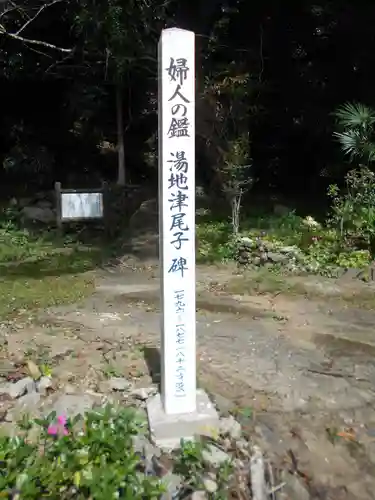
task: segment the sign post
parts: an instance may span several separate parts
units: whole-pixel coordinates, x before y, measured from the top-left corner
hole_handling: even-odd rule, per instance
[[[195,291],[196,287],[195,268],[195,33],[173,27],[162,31],[158,51],[159,73],[159,120],[158,129],[159,151],[159,253],[161,277],[162,331],[162,391],[148,405],[149,420],[152,433],[161,439],[173,438],[179,442],[182,437],[187,438],[198,432],[198,428],[210,424],[214,427],[218,415],[205,393],[196,389],[196,304]],[[165,436],[166,424],[169,430]],[[172,422],[178,423],[177,428]]]

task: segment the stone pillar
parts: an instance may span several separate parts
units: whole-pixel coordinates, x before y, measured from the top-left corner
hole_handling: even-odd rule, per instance
[[[215,426],[217,419],[216,413],[205,392],[196,390],[196,304],[195,291],[196,287],[195,268],[195,33],[181,29],[174,28],[163,30],[159,43],[158,53],[159,65],[159,112],[158,136],[159,144],[159,231],[161,288],[162,368],[162,393],[148,402],[148,411],[151,433],[156,441],[173,446],[182,438],[188,438],[203,432],[204,427]]]

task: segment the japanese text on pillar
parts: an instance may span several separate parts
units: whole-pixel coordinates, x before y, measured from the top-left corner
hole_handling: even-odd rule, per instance
[[[176,321],[175,329],[176,339],[176,369],[175,396],[184,397],[186,393],[185,382],[185,375],[186,321],[184,317],[185,307],[185,292],[183,288],[183,278],[190,265],[184,251],[184,244],[190,241],[189,229],[186,220],[189,198],[188,194],[189,186],[189,160],[183,147],[183,142],[190,137],[190,127],[187,104],[191,102],[184,96],[183,89],[184,83],[188,76],[189,69],[186,58],[170,58],[170,64],[166,69],[169,79],[174,85],[174,90],[168,101],[170,105],[170,122],[168,132],[168,138],[176,144],[172,151],[168,160],[170,175],[168,181],[168,199],[170,210],[170,225],[169,229],[170,239],[169,243],[174,249],[174,254],[168,269],[168,273],[178,274],[182,285],[181,290],[174,290],[174,305]]]

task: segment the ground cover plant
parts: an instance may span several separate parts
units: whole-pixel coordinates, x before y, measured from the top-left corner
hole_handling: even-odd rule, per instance
[[[26,419],[21,425],[21,433],[15,437],[4,436],[0,438],[0,492],[4,497],[34,500],[47,496],[52,499],[90,499],[105,500],[113,498],[129,499],[157,499],[164,489],[160,481],[156,477],[147,476],[142,468],[140,457],[135,453],[132,438],[142,432],[144,424],[131,409],[115,411],[109,406],[100,410],[86,414],[84,418],[65,419],[66,416],[51,414],[47,419],[30,422]],[[26,437],[35,424],[39,427],[37,437],[33,439]]]
[[[104,255],[100,248],[87,245],[81,245],[68,239],[57,239],[54,231],[33,231],[19,226],[15,221],[4,218],[0,223],[0,319],[5,319],[22,311],[29,311],[36,308],[42,308],[60,304],[77,302],[91,293],[93,289],[93,280],[89,272],[98,266]]]
[[[348,233],[341,234],[340,230],[336,229],[333,218],[325,223],[319,223],[312,216],[302,217],[292,211],[282,216],[273,215],[246,219],[242,225],[241,232],[237,235],[232,235],[229,221],[205,222],[198,225],[199,242],[198,259],[207,262],[236,260],[236,252],[243,239],[249,239],[255,242],[260,241],[271,251],[277,251],[286,247],[294,247],[298,258],[294,267],[288,269],[296,273],[307,273],[333,276],[342,269],[351,268],[363,270],[371,263],[371,251],[365,239],[349,237]],[[278,265],[268,266],[275,271],[280,270],[287,271],[286,267]]]
[[[134,444],[137,438],[142,438],[147,430],[147,423],[143,415],[132,408],[118,408],[108,405],[102,408],[71,418],[53,412],[45,418],[32,420],[25,416],[19,424],[18,432],[12,437],[0,436],[0,496],[13,499],[36,500],[47,497],[53,500],[86,499],[105,500],[110,499],[137,500],[153,500],[160,499],[162,494],[167,491],[169,476],[153,465],[153,461],[142,452],[136,451]],[[208,444],[204,441],[198,440],[193,442],[181,442],[181,447],[170,455],[174,465],[169,472],[177,474],[181,482],[180,488],[183,497],[195,491],[208,491],[212,500],[220,500],[228,498],[228,484],[232,485],[234,468],[230,460],[221,463],[211,475],[215,480],[207,478],[207,463],[204,458],[204,452],[208,450]]]

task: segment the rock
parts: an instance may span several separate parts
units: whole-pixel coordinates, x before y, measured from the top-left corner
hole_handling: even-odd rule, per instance
[[[199,217],[202,216],[206,216],[211,214],[211,211],[209,209],[201,207],[201,208],[196,209],[195,214],[195,215]]]
[[[228,436],[220,441],[220,443],[223,449],[226,451],[232,448],[232,441]]]
[[[202,453],[204,461],[209,465],[214,467],[218,467],[222,464],[226,462],[231,460],[230,455],[213,444],[209,444],[206,449],[204,449]]]
[[[217,482],[214,480],[208,477],[205,477],[203,480],[203,484],[207,492],[212,494],[216,492],[218,488]]]
[[[286,484],[282,490],[283,498],[288,499],[310,500],[310,495],[308,491],[300,479],[295,475],[287,473],[282,473],[282,479]]]
[[[109,387],[111,391],[125,391],[131,388],[133,384],[125,378],[123,377],[112,377],[107,381],[108,383],[108,387]]]
[[[236,260],[241,265],[264,266],[271,266],[274,264],[281,264],[288,267],[292,261],[296,266],[296,262],[303,262],[304,256],[300,249],[296,246],[285,246],[280,248],[277,244],[262,240],[264,239],[258,237],[255,241],[248,238],[242,238],[238,243]]]
[[[0,393],[5,393],[9,395],[12,399],[16,399],[21,397],[28,393],[32,393],[36,391],[36,387],[35,382],[31,377],[26,377],[14,383],[10,383],[0,387]]]
[[[131,217],[129,223],[129,227],[137,229],[142,228],[154,228],[157,224],[159,211],[158,210],[158,200],[155,198],[144,201],[139,208]]]
[[[25,219],[45,223],[49,223],[55,221],[56,217],[55,214],[51,208],[44,208],[36,206],[25,206],[21,211],[21,216]]]
[[[29,198],[31,197],[27,198],[21,198],[17,201],[16,199],[16,205],[17,205],[22,208],[29,205],[33,202],[33,198]]]
[[[247,455],[245,456],[250,456],[249,449],[249,442],[244,439],[240,439],[236,440],[236,448],[239,450],[241,450],[242,454]]]
[[[8,344],[8,334],[5,327],[4,328],[2,324],[0,327],[0,351],[4,350],[7,348]]]
[[[51,377],[47,376],[42,376],[38,382],[36,384],[36,388],[39,393],[43,395],[46,395],[48,391],[49,388],[52,388],[52,381]]]
[[[68,395],[72,394],[76,394],[77,392],[77,387],[74,386],[74,385],[67,383],[62,388],[63,392]]]
[[[63,395],[58,398],[53,405],[52,410],[48,411],[48,415],[51,411],[55,411],[57,415],[64,415],[68,417],[73,417],[77,415],[84,415],[87,411],[91,410],[97,401],[92,395],[84,394],[73,394],[69,395]]]
[[[365,273],[366,272],[362,269],[358,268],[346,268],[344,272],[341,277],[343,280],[360,279]]]
[[[161,456],[161,450],[152,444],[145,436],[140,434],[141,435],[136,435],[132,438],[134,450],[137,454],[138,453],[143,456],[147,460],[151,460],[154,456],[158,458]]]
[[[268,259],[274,263],[285,263],[288,261],[288,257],[285,255],[281,253],[273,252],[268,252],[267,257],[268,255]]]
[[[206,492],[202,490],[198,491],[197,491],[193,493],[192,493],[190,497],[189,498],[188,496],[189,500],[208,500],[209,497],[208,496]]]
[[[45,209],[50,208],[51,210],[53,206],[51,202],[47,200],[41,200],[37,202],[37,206],[40,208]]]
[[[180,476],[173,473],[169,473],[163,477],[162,481],[167,491],[161,496],[160,500],[173,500],[179,498],[178,493],[182,486],[182,479]]]
[[[173,464],[170,458],[165,455],[157,457],[158,456],[154,455],[151,458],[150,468],[152,469],[154,475],[158,477],[163,477],[169,473],[172,472],[173,466]]]
[[[216,406],[220,412],[220,414],[225,416],[229,416],[231,411],[235,408],[235,404],[229,399],[217,393],[212,393],[210,394]]]
[[[263,447],[266,447],[266,450],[275,450],[282,453],[284,449],[283,440],[278,432],[274,429],[274,425],[270,422],[265,422],[260,420],[254,429],[256,434],[262,439],[263,443]]]
[[[241,237],[241,238],[239,241],[239,248],[243,247],[245,249],[251,249],[255,247],[255,242],[251,238],[245,237]]]
[[[286,254],[298,255],[302,252],[300,250],[297,246],[293,246],[293,245],[291,246],[286,246],[278,248],[277,251],[281,253]]]
[[[6,421],[10,422],[14,422],[19,420],[25,415],[35,416],[39,414],[38,407],[41,397],[39,393],[33,392],[23,396],[18,399],[16,405],[12,409],[8,411],[6,417]]]
[[[235,419],[231,414],[231,416],[220,419],[219,426],[219,431],[221,435],[230,437],[233,439],[238,439],[242,436],[241,424],[235,420]]]
[[[196,185],[195,190],[195,196],[198,197],[204,197],[206,196],[205,191],[203,186],[200,186]]]
[[[131,396],[132,396],[142,401],[146,401],[150,396],[156,393],[156,389],[154,387],[150,387],[148,388],[136,388],[131,391]]]
[[[243,266],[249,266],[247,265],[251,264],[251,259],[246,258],[242,257],[241,256],[238,260],[238,264],[242,265]]]

